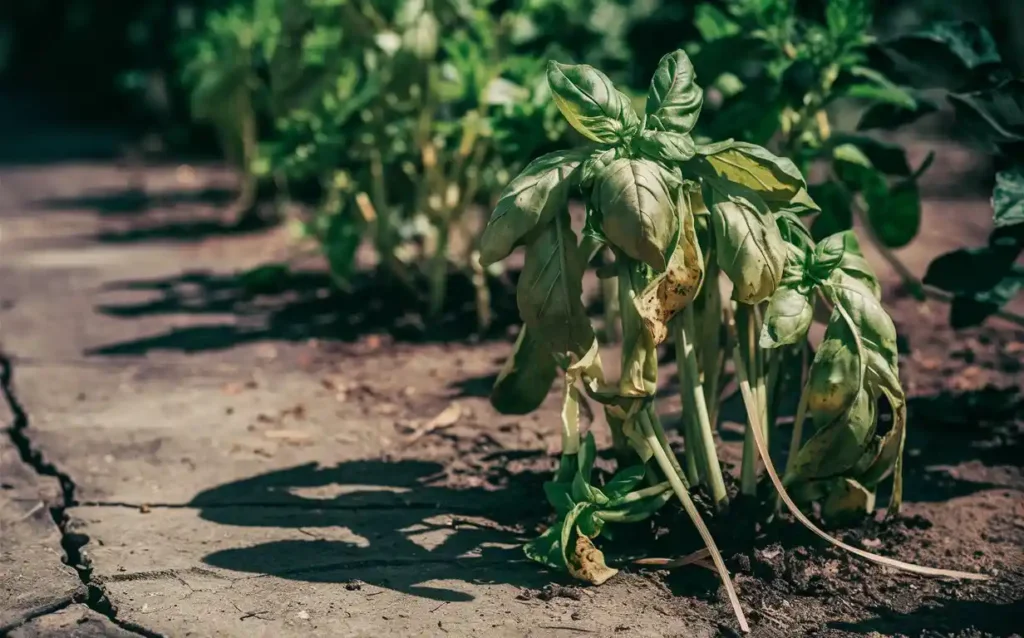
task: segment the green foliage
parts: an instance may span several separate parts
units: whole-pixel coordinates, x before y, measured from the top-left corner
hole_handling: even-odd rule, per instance
[[[743,379],[754,378],[748,430],[769,414],[765,361],[783,354],[777,350],[804,346],[818,296],[834,309],[824,340],[811,367],[804,401],[818,431],[804,444],[798,436],[785,480],[805,502],[822,499],[837,518],[872,501],[880,479],[895,474],[891,512],[899,510],[905,401],[899,385],[893,323],[880,305],[878,286],[851,230],[837,233],[815,244],[798,215],[819,210],[797,165],[754,144],[730,141],[695,146],[690,136],[703,100],[687,55],[678,51],[663,57],[654,77],[644,119],[640,119],[606,76],[586,65],[548,65],[553,98],[570,124],[593,143],[574,153],[550,154],[526,168],[501,197],[481,241],[481,253],[503,259],[516,244],[525,244],[525,262],[517,299],[525,330],[495,387],[491,402],[504,412],[523,413],[539,404],[554,361],[565,370],[562,464],[555,478],[544,489],[559,518],[555,525],[526,547],[527,556],[595,584],[611,574],[593,543],[609,523],[646,519],[674,492],[703,535],[725,581],[742,627],[746,624],[714,543],[688,495],[689,482],[707,482],[718,506],[727,500],[711,434],[713,427],[702,382],[718,371],[723,306],[749,329],[749,344],[736,343]],[[621,377],[616,383],[605,380],[597,342],[581,300],[583,270],[601,244],[614,252],[621,311]],[[675,335],[683,396],[687,463],[686,473],[669,448],[652,404],[657,388],[657,347],[671,332]],[[580,444],[578,406],[582,394],[604,405],[620,459],[634,458],[603,489],[590,483],[595,449],[590,433]],[[887,146],[851,138],[842,154],[855,166],[899,163]],[[582,243],[569,226],[562,185],[580,190],[589,208]],[[893,405],[898,424],[883,436],[876,436],[876,401],[883,396]],[[828,27],[837,39],[859,27],[830,12]],[[733,301],[723,302],[717,295],[719,270],[733,283]],[[704,308],[701,355],[696,356],[694,306]],[[662,474],[668,482],[631,492],[643,477]],[[536,383],[524,383],[535,366]],[[759,331],[761,352],[753,339]],[[705,282],[706,269],[716,274]]]

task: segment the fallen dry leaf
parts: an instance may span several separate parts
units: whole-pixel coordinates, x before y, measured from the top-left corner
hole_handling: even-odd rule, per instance
[[[459,404],[452,402],[445,409],[424,425],[415,429],[406,441],[409,443],[413,442],[425,435],[438,430],[448,428],[456,424],[463,415],[463,409]]]

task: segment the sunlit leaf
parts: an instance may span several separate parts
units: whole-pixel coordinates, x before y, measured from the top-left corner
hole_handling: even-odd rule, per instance
[[[697,147],[698,154],[702,155],[717,177],[753,190],[765,201],[779,201],[788,202],[800,193],[806,186],[803,176],[793,162],[786,158],[776,156],[760,146],[741,142],[729,142]]]
[[[670,183],[676,178],[657,163],[646,159],[621,159],[613,160],[598,176],[591,202],[600,212],[603,233],[614,246],[632,258],[644,262],[659,272],[665,270],[670,249],[678,231],[678,216],[675,210],[675,192],[677,187]]]
[[[566,65],[551,61],[547,69],[547,76],[553,99],[567,121],[580,133],[595,142],[611,144],[626,140],[640,128],[640,122],[628,98],[616,89],[609,78],[589,65]]]

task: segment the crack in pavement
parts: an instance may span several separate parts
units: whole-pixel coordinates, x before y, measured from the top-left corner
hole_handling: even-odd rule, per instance
[[[27,413],[16,396],[13,380],[13,368],[10,357],[0,351],[0,394],[6,402],[13,416],[13,423],[4,431],[18,451],[22,461],[40,475],[58,479],[61,491],[61,503],[49,504],[50,514],[61,535],[61,546],[65,553],[64,563],[76,570],[84,589],[83,603],[96,612],[101,614],[126,631],[150,638],[162,638],[162,635],[116,617],[117,611],[109,599],[101,581],[92,577],[92,567],[88,558],[83,555],[81,550],[90,540],[87,535],[76,533],[69,528],[68,509],[77,505],[75,498],[76,485],[70,476],[46,459],[42,451],[33,446],[29,436],[29,419]],[[55,608],[50,613],[60,610]]]

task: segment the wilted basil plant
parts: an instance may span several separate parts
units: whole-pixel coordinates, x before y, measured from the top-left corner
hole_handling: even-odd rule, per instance
[[[934,571],[891,561],[844,545],[812,526],[788,496],[767,455],[768,425],[773,422],[781,356],[802,351],[816,302],[832,307],[831,319],[804,388],[785,485],[803,502],[822,499],[832,508],[869,507],[877,484],[892,472],[894,482],[890,513],[900,509],[901,457],[905,431],[905,397],[898,380],[895,327],[879,303],[879,288],[851,233],[840,233],[814,245],[798,216],[818,211],[795,164],[752,144],[731,141],[698,146],[690,136],[704,100],[689,59],[681,50],[663,57],[653,77],[642,119],[606,76],[590,66],[549,63],[547,75],[554,102],[571,125],[593,143],[583,148],[550,153],[534,161],[506,187],[482,236],[480,248],[484,265],[504,259],[518,246],[525,246],[525,262],[516,295],[523,324],[515,349],[495,384],[491,402],[503,413],[531,412],[542,402],[560,369],[565,378],[561,464],[545,491],[560,521],[525,548],[529,557],[597,584],[614,574],[592,541],[614,524],[643,520],[676,495],[702,535],[743,628],[745,621],[722,559],[688,492],[704,484],[719,508],[728,502],[713,438],[718,386],[727,352],[732,354],[748,414],[744,491],[752,494],[758,451],[780,495],[796,516],[824,538],[870,559],[928,574]],[[613,250],[621,304],[622,375],[616,383],[605,378],[595,335],[581,299],[583,271],[602,245]],[[685,456],[681,464],[670,448],[654,405],[658,371],[657,346],[671,336],[675,340],[683,404]],[[596,445],[590,433],[581,441],[579,426],[581,391],[603,405],[621,463],[619,472],[604,486],[591,484]],[[583,195],[587,212],[582,241],[571,228],[567,201],[573,192]],[[876,400],[885,395],[895,414],[894,426],[883,436],[876,436]],[[720,272],[732,283],[732,299],[720,295]],[[816,429],[805,444],[801,437],[805,413]]]

